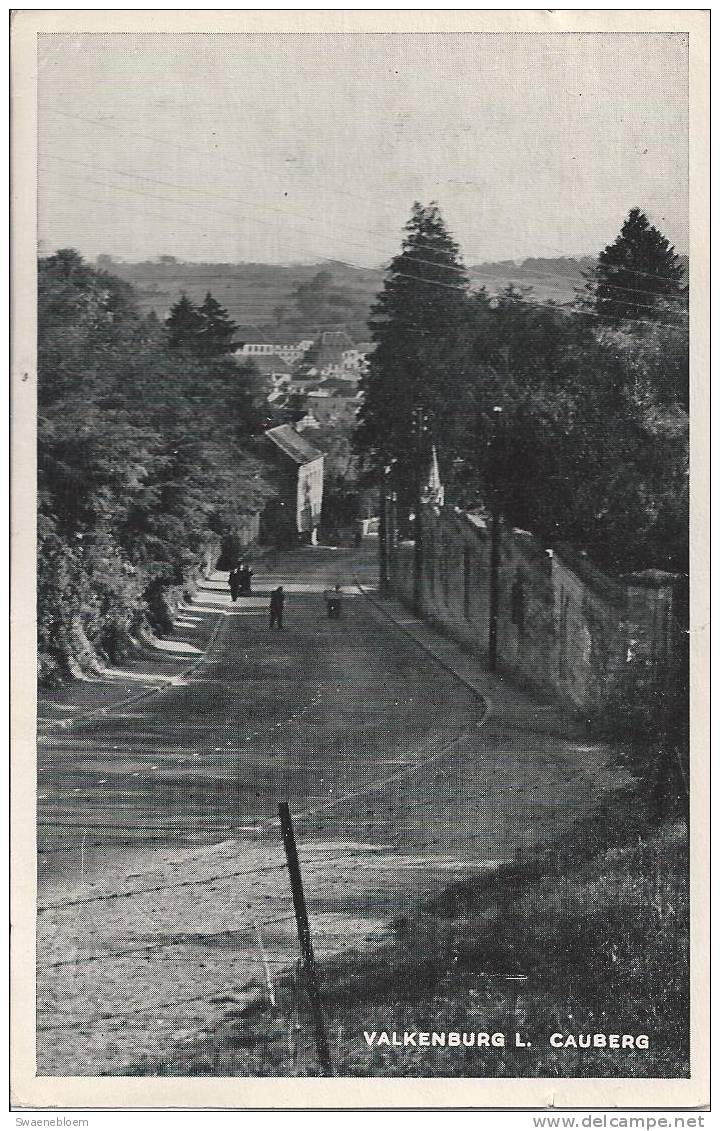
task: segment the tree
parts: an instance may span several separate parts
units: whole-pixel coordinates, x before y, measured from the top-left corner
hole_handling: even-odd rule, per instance
[[[198,310],[200,323],[193,347],[197,355],[202,358],[210,358],[219,356],[230,352],[233,344],[232,339],[238,328],[237,324],[230,319],[226,310],[208,292],[203,303]]]
[[[324,270],[316,273],[310,281],[295,283],[292,298],[301,320],[308,325],[334,323],[341,321],[354,304],[352,299],[343,289],[336,286],[331,273]]]
[[[199,359],[190,349],[170,350],[167,334],[151,319],[139,319],[128,285],[87,265],[76,252],[68,250],[39,262],[38,407],[38,636],[42,678],[60,678],[77,664],[91,666],[99,655],[119,656],[146,617],[169,629],[168,613],[184,587],[191,585],[207,548],[235,524],[238,514],[260,510],[271,492],[258,461],[243,449],[242,441],[256,426],[263,389],[257,370],[223,358]],[[178,305],[187,313],[195,310],[187,301]],[[175,318],[180,327],[194,319]]]
[[[396,459],[398,489],[408,497],[415,488],[416,468],[408,453],[418,454],[418,410],[423,410],[430,431],[442,421],[442,432],[446,445],[451,449],[454,426],[462,423],[467,391],[465,381],[445,363],[453,340],[462,329],[468,316],[468,278],[459,256],[459,248],[449,234],[435,202],[426,207],[415,202],[400,252],[391,262],[385,284],[372,311],[370,329],[377,346],[361,384],[364,396],[355,439],[358,450],[377,467]]]
[[[229,317],[227,312],[208,291],[201,306],[197,309],[185,293],[172,308],[165,324],[169,332],[169,343],[171,347],[188,349],[201,360],[212,360],[230,352],[233,345],[232,339],[238,327]]]
[[[169,343],[172,348],[187,348],[192,349],[202,328],[202,321],[200,313],[184,291],[180,298],[173,306],[166,321],[166,326],[169,332]]]
[[[631,209],[616,240],[601,252],[594,272],[588,283],[593,310],[605,321],[616,323],[626,320],[646,320],[661,319],[676,310],[681,310],[686,297],[686,291],[683,284],[684,271],[683,266],[670,243],[649,221],[646,215],[637,207]]]

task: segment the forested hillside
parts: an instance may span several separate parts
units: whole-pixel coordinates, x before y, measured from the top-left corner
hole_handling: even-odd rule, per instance
[[[240,338],[264,336],[282,342],[312,337],[322,328],[341,326],[357,341],[368,337],[367,323],[372,305],[383,284],[383,268],[361,268],[339,262],[315,264],[191,263],[164,256],[157,260],[134,263],[116,261],[108,256],[100,256],[97,264],[133,285],[141,313],[155,312],[162,319],[182,290],[195,302],[200,302],[209,289],[218,298],[238,325]],[[472,288],[484,287],[491,296],[510,285],[524,290],[530,302],[573,303],[577,289],[585,287],[585,274],[596,262],[590,257],[558,257],[481,263],[467,268]],[[312,302],[313,296],[323,301]]]
[[[190,349],[172,346],[167,331],[154,316],[141,317],[132,288],[117,276],[91,268],[71,249],[39,261],[38,418],[38,647],[41,680],[59,679],[99,658],[119,659],[146,626],[168,630],[173,604],[193,583],[207,546],[214,544],[240,514],[257,509],[270,494],[261,465],[245,451],[245,442],[263,421],[264,390],[255,370],[212,356],[201,359]]]
[[[238,326],[240,339],[267,336],[273,340],[294,341],[313,336],[321,329],[342,326],[357,341],[367,337],[366,319],[374,297],[382,283],[382,271],[357,268],[342,263],[310,264],[188,263],[165,256],[159,260],[137,263],[118,262],[104,256],[98,262],[135,287],[139,308],[144,315],[152,311],[163,319],[180,292],[184,291],[193,302],[200,302],[208,290],[221,302]]]

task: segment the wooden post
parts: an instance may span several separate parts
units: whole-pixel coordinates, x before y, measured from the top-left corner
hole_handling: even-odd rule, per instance
[[[416,501],[416,509],[414,523],[414,555],[413,578],[413,604],[415,615],[420,618],[423,612],[423,570],[424,566],[423,557],[422,530],[422,522],[421,511],[422,503],[418,494]]]
[[[497,482],[492,482],[491,529],[489,597],[488,669],[492,672],[497,672],[498,648],[499,587],[500,543],[501,531],[500,504]],[[502,408],[498,406],[493,406],[493,422],[491,446],[491,458],[493,462],[493,480],[496,474],[494,464],[498,456],[498,430]]]
[[[317,973],[305,903],[300,867],[288,802],[281,802],[279,806],[279,815],[285,852],[290,875],[292,895],[306,981],[315,1032],[316,1045],[322,1076],[333,1076],[329,1044],[321,1005]]]
[[[415,615],[420,618],[423,612],[423,539],[422,522],[424,458],[424,433],[426,428],[424,411],[421,407],[413,410],[413,427],[415,434],[414,501],[413,505],[415,515],[413,527],[414,548],[413,583],[413,604]]]
[[[500,547],[500,519],[497,502],[493,501],[491,521],[490,567],[489,590],[489,623],[488,646],[488,667],[491,672],[497,672],[497,657],[498,649],[497,645],[499,610],[499,569]]]
[[[379,554],[379,587],[381,595],[387,595],[389,591],[389,560],[388,515],[387,486],[387,469],[383,468],[381,474],[379,497],[379,540],[378,544]]]

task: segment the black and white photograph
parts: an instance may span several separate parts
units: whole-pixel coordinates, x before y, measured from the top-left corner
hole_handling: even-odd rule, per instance
[[[25,133],[14,184],[16,264],[34,311],[13,360],[15,648],[22,656],[15,731],[16,973],[34,958],[34,980],[16,981],[18,1097],[30,1106],[86,1097],[214,1097],[231,1077],[235,1108],[276,1092],[297,1106],[312,1080],[356,1082],[354,1096],[405,1095],[408,1104],[525,1106],[585,1094],[598,1104],[705,1103],[704,963],[690,946],[703,947],[707,872],[692,848],[704,835],[706,667],[694,641],[706,565],[696,521],[705,511],[706,314],[705,12],[517,13],[399,13],[395,31],[368,12],[294,13],[263,26],[243,12],[123,13],[16,12],[17,129]]]

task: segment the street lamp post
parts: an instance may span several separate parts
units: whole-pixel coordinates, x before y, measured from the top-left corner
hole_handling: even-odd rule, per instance
[[[496,478],[493,467],[493,483],[491,488],[490,565],[489,594],[488,668],[492,673],[497,671],[499,603],[499,572],[501,521],[499,494],[496,484]],[[497,452],[497,430],[502,409],[500,406],[493,406],[493,428],[491,445],[491,460],[495,459]]]
[[[422,616],[422,579],[423,567],[422,510],[423,468],[424,448],[423,441],[426,430],[426,417],[422,406],[413,410],[412,418],[415,437],[414,502],[414,521],[413,525],[414,543],[413,598],[414,613],[418,616]]]
[[[379,585],[381,594],[386,595],[389,591],[389,533],[388,510],[388,487],[387,483],[390,469],[389,465],[383,465],[380,478],[379,505]]]

